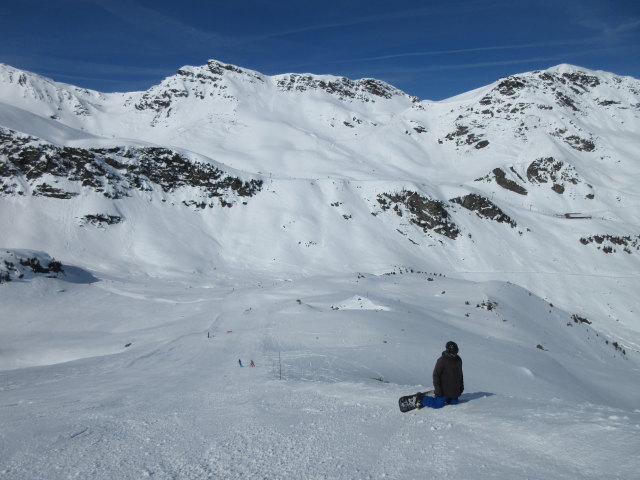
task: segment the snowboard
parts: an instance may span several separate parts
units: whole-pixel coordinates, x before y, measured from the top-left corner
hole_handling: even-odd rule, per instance
[[[425,396],[433,396],[434,390],[430,390],[426,392],[419,392],[415,394],[401,397],[399,400],[399,408],[402,413],[407,412],[413,410],[417,408],[422,408],[421,403],[421,399]]]

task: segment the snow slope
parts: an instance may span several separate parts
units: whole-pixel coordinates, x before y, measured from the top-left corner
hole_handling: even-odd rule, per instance
[[[103,278],[99,282],[83,284],[43,278],[25,284],[9,283],[0,290],[3,305],[14,313],[3,329],[14,351],[3,354],[17,361],[38,358],[49,365],[3,371],[0,395],[3,423],[0,454],[2,478],[413,478],[443,474],[467,478],[633,478],[638,468],[640,412],[637,408],[637,357],[628,357],[606,343],[590,326],[572,322],[568,314],[514,285],[498,282],[474,283],[414,273],[392,275],[294,279],[251,277],[199,283],[142,278]],[[458,406],[400,414],[396,404],[398,396],[430,387],[430,371],[446,340],[458,340],[465,369],[464,402]],[[255,368],[237,366],[237,359],[256,362]]]
[[[297,74],[269,76],[212,60],[201,67],[186,67],[145,92],[107,94],[80,89],[0,64],[0,421],[0,473],[3,478],[411,478],[442,474],[468,478],[633,478],[638,472],[640,324],[637,319],[640,242],[638,207],[640,81],[566,65],[510,77],[443,102],[422,101],[378,80]],[[461,345],[466,389],[460,406],[399,414],[397,397],[431,387],[430,370],[449,339]]]

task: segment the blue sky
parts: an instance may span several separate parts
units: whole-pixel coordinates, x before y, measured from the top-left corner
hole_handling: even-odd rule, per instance
[[[640,78],[640,2],[623,0],[450,1],[358,0],[285,1],[239,0],[187,0],[175,1],[153,0],[0,0],[0,62],[48,76],[56,80],[105,92],[145,90],[185,65],[200,65],[213,58],[271,75],[290,72],[340,75],[355,79],[369,77],[384,80],[408,93],[424,99],[440,100],[485,85],[505,76],[567,63]]]

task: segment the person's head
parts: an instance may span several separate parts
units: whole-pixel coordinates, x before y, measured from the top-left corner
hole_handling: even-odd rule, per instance
[[[459,350],[458,346],[455,342],[451,341],[450,341],[446,343],[446,352],[452,355],[457,355],[457,354]]]

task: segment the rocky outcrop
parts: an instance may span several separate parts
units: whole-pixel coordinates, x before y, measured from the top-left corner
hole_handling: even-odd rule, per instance
[[[504,170],[500,168],[495,168],[492,172],[484,177],[479,178],[474,181],[479,182],[494,182],[501,187],[512,192],[522,195],[527,195],[528,191],[522,185],[510,178]],[[512,167],[511,171],[519,180],[523,180],[515,171]]]
[[[381,207],[384,211],[393,210],[397,215],[407,217],[409,222],[419,227],[426,233],[432,231],[438,234],[443,235],[451,239],[455,239],[460,235],[460,230],[452,220],[445,206],[444,202],[420,195],[416,192],[407,190],[397,193],[386,193],[378,195],[377,200]]]
[[[124,220],[120,215],[113,215],[100,213],[98,214],[88,214],[83,216],[80,222],[81,225],[92,225],[98,227],[103,227],[120,223]]]
[[[470,194],[450,199],[450,202],[458,204],[467,209],[476,213],[478,217],[494,221],[500,223],[505,223],[509,225],[513,228],[517,227],[517,223],[506,214],[496,205],[487,198],[476,194]]]
[[[109,149],[87,149],[57,146],[5,129],[0,129],[0,195],[24,195],[30,192],[34,196],[42,196],[60,199],[68,199],[77,196],[84,187],[114,199],[130,196],[133,191],[159,191],[171,193],[181,189],[187,191],[192,198],[182,201],[196,204],[202,208],[218,205],[231,206],[237,202],[239,197],[252,197],[261,190],[263,180],[253,179],[246,181],[229,175],[212,165],[195,161],[170,149],[118,147]],[[51,184],[58,182],[64,183],[65,189]]]
[[[583,183],[578,174],[573,166],[553,157],[545,157],[534,160],[528,167],[526,172],[528,181],[534,184],[551,184],[551,189],[558,194],[563,194],[570,185],[576,185]],[[585,198],[594,199],[594,194],[590,192],[585,195]],[[591,185],[587,185],[588,189],[593,190]]]
[[[35,276],[45,276],[51,278],[56,278],[60,274],[64,274],[63,264],[43,252],[39,252],[28,250],[10,250],[2,249],[0,252],[0,284],[15,280],[19,280]]]
[[[600,250],[604,253],[616,253],[620,249],[624,252],[630,254],[634,252],[640,251],[640,235],[633,236],[629,235],[624,236],[616,235],[603,234],[601,235],[596,235],[580,238],[580,243],[584,245],[595,244],[598,250]]]
[[[291,91],[303,92],[308,91],[323,91],[336,96],[341,100],[357,100],[365,102],[374,102],[378,99],[390,99],[396,96],[403,96],[409,98],[415,102],[420,100],[416,97],[410,97],[403,92],[392,86],[384,82],[373,79],[367,79],[353,80],[343,77],[338,77],[324,78],[306,74],[290,74],[286,75],[278,76],[276,85],[279,90],[288,92]]]

